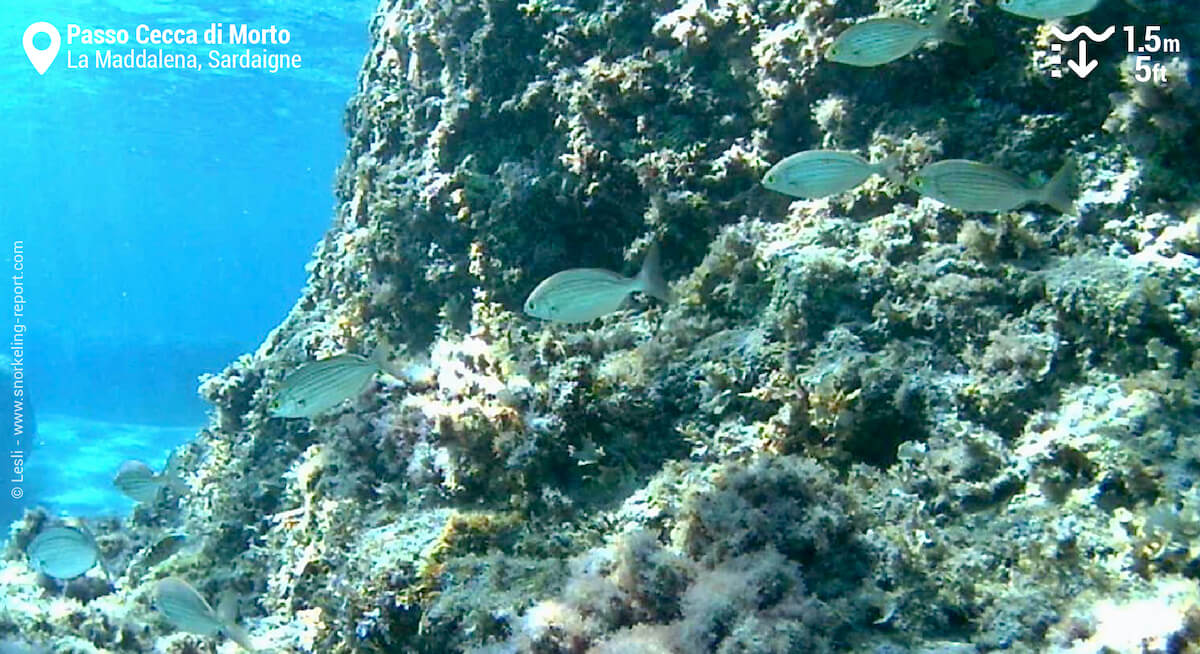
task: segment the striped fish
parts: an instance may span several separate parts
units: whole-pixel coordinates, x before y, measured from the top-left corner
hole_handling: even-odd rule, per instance
[[[153,594],[154,607],[179,630],[204,636],[212,636],[223,635],[233,640],[242,648],[253,651],[254,647],[248,634],[234,622],[234,618],[219,616],[202,596],[188,583],[177,577],[167,577],[156,582]]]
[[[304,364],[285,377],[269,407],[269,414],[283,418],[310,418],[336,407],[344,401],[361,393],[376,373],[382,370],[387,358],[387,347],[377,346],[369,358],[348,352],[323,360]]]
[[[618,310],[628,296],[635,291],[640,291],[666,302],[670,302],[670,292],[662,276],[657,245],[652,245],[643,263],[641,271],[632,279],[609,270],[590,268],[569,269],[555,274],[540,283],[531,293],[524,304],[524,311],[527,315],[549,321],[564,323],[577,323],[588,322]]]
[[[1099,4],[1099,0],[999,0],[997,5],[1001,10],[1024,17],[1042,20],[1049,20],[1082,14],[1091,11]]]
[[[1030,188],[1018,176],[993,166],[968,160],[944,160],[927,165],[909,181],[909,185],[923,194],[962,211],[993,212],[1010,211],[1032,203],[1047,204],[1064,214],[1074,214],[1074,164],[1069,160],[1049,182],[1040,188]]]
[[[939,7],[937,14],[926,24],[902,17],[891,17],[873,18],[857,23],[838,35],[825,54],[827,60],[859,67],[872,67],[891,62],[909,54],[928,41],[940,41],[958,45],[966,45],[948,27],[951,4],[945,0]]]
[[[896,161],[893,157],[872,164],[854,152],[831,150],[811,150],[793,154],[776,163],[764,176],[762,183],[767,189],[794,197],[812,199],[838,194],[857,187],[874,173],[894,178]]]
[[[27,546],[26,551],[32,568],[50,577],[63,580],[75,578],[89,571],[99,561],[99,552],[93,536],[80,529],[67,526],[56,526],[44,530]]]
[[[151,505],[165,486],[170,486],[181,494],[186,494],[187,486],[173,473],[164,472],[160,474],[154,472],[146,463],[136,460],[129,460],[122,463],[113,480],[113,485],[123,494],[137,502]]]

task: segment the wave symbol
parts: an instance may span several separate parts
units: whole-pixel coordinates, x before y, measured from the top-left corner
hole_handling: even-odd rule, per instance
[[[1113,35],[1116,30],[1116,26],[1111,26],[1099,35],[1087,26],[1080,26],[1068,33],[1064,33],[1056,26],[1052,26],[1051,29],[1055,37],[1061,41],[1068,42],[1075,40],[1082,34],[1087,36],[1091,40],[1098,43],[1105,41]]]

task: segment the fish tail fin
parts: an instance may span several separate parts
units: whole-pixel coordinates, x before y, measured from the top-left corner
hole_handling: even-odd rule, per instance
[[[224,625],[223,631],[225,635],[244,649],[253,652],[255,648],[249,633],[237,623],[238,613],[238,594],[227,588],[220,596],[216,613],[217,617]]]
[[[965,46],[966,42],[949,24],[952,12],[954,8],[952,0],[939,0],[936,11],[928,25],[931,39],[959,46]]]
[[[645,258],[641,269],[636,278],[637,284],[637,289],[666,303],[671,303],[671,292],[662,274],[658,243],[653,243],[650,248]]]
[[[81,531],[90,539],[92,544],[96,551],[96,559],[109,585],[113,585],[113,577],[105,560],[104,555],[100,550],[93,532],[89,526],[86,520],[81,519],[78,524]]]
[[[226,624],[223,630],[226,636],[232,640],[239,646],[246,651],[253,652],[257,651],[253,641],[249,633],[242,627],[231,622]]]
[[[391,349],[390,343],[388,343],[386,337],[382,337],[369,354],[368,359],[382,368],[388,361],[390,357]]]
[[[102,571],[109,586],[114,586],[113,576],[106,561],[105,560],[103,555],[98,552],[97,557],[97,561]]]
[[[1040,201],[1052,207],[1064,215],[1074,215],[1075,211],[1074,200],[1076,189],[1076,171],[1074,161],[1069,159],[1040,191]]]
[[[897,153],[892,153],[880,160],[871,164],[875,173],[880,175],[897,184],[903,185],[905,181],[903,176],[898,169],[901,162],[901,156]]]
[[[238,615],[238,597],[236,593],[229,589],[225,589],[219,596],[217,608],[217,617],[222,621],[235,627]]]
[[[179,474],[178,471],[170,470],[163,473],[164,480],[164,484],[181,497],[185,497],[190,493],[191,489]]]
[[[403,379],[403,373],[395,367],[391,360],[393,355],[399,350],[403,351],[403,346],[395,348],[385,334],[379,341],[368,357],[370,361],[378,367],[380,371],[397,379]]]

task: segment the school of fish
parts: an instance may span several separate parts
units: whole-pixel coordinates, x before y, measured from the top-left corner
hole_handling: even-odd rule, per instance
[[[932,162],[906,179],[899,173],[894,156],[872,162],[852,151],[816,149],[794,153],[774,164],[763,177],[764,188],[796,198],[817,199],[848,192],[876,174],[956,209],[969,212],[1005,212],[1033,204],[1045,204],[1066,215],[1073,211],[1075,166],[1070,160],[1045,184],[1034,187],[1012,173],[986,163],[960,159]],[[551,275],[536,286],[522,305],[525,315],[560,324],[588,323],[620,310],[636,292],[670,304],[672,293],[662,274],[658,244],[648,246],[640,271],[632,278],[601,268],[573,268]],[[275,386],[267,414],[280,419],[315,419],[340,407],[363,392],[378,373],[389,374],[390,347],[380,344],[367,356],[348,352],[299,365]],[[842,32],[824,52],[828,61],[858,67],[875,67],[900,59],[928,43],[964,44],[949,26],[952,3],[940,2],[935,16],[925,24],[905,17],[875,17],[858,22]],[[187,581],[173,576],[158,580],[153,587],[153,605],[176,629],[205,636],[225,636],[250,652],[255,646],[247,632],[237,624],[236,601],[223,600],[216,611]],[[99,546],[86,525],[62,522],[43,528],[25,548],[31,569],[61,583],[79,577],[98,565],[108,574]],[[138,504],[152,508],[167,490],[184,497],[190,490],[173,469],[156,472],[142,461],[125,461],[115,475],[112,485]],[[1096,7],[1100,0],[998,0],[998,9],[1023,17],[1048,20],[1082,14]],[[189,538],[183,533],[168,533],[142,550],[135,565],[145,572],[179,552]]]
[[[874,174],[883,175],[945,205],[967,212],[1006,212],[1032,204],[1045,204],[1064,214],[1074,214],[1075,166],[1069,159],[1047,183],[1035,188],[1011,172],[983,162],[955,159],[932,162],[905,180],[899,174],[891,157],[873,164],[854,152],[826,150],[810,150],[789,155],[772,166],[763,177],[762,184],[767,189],[797,198],[814,199],[843,193],[859,186]],[[874,17],[854,24],[836,37],[825,53],[826,59],[832,62],[861,67],[875,67],[900,59],[928,42],[944,42],[961,46],[965,43],[948,27],[952,2],[942,0],[933,19],[924,24],[905,17]],[[1096,7],[1100,0],[999,0],[997,8],[1016,15],[1044,21],[1082,14]]]

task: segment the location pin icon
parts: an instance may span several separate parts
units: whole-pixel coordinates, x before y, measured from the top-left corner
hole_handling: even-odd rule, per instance
[[[24,49],[29,59],[39,74],[43,75],[53,62],[59,51],[61,43],[60,34],[52,24],[43,21],[31,24],[24,33],[23,40]],[[46,33],[50,38],[49,48],[44,49],[37,49],[33,42],[35,35]]]

